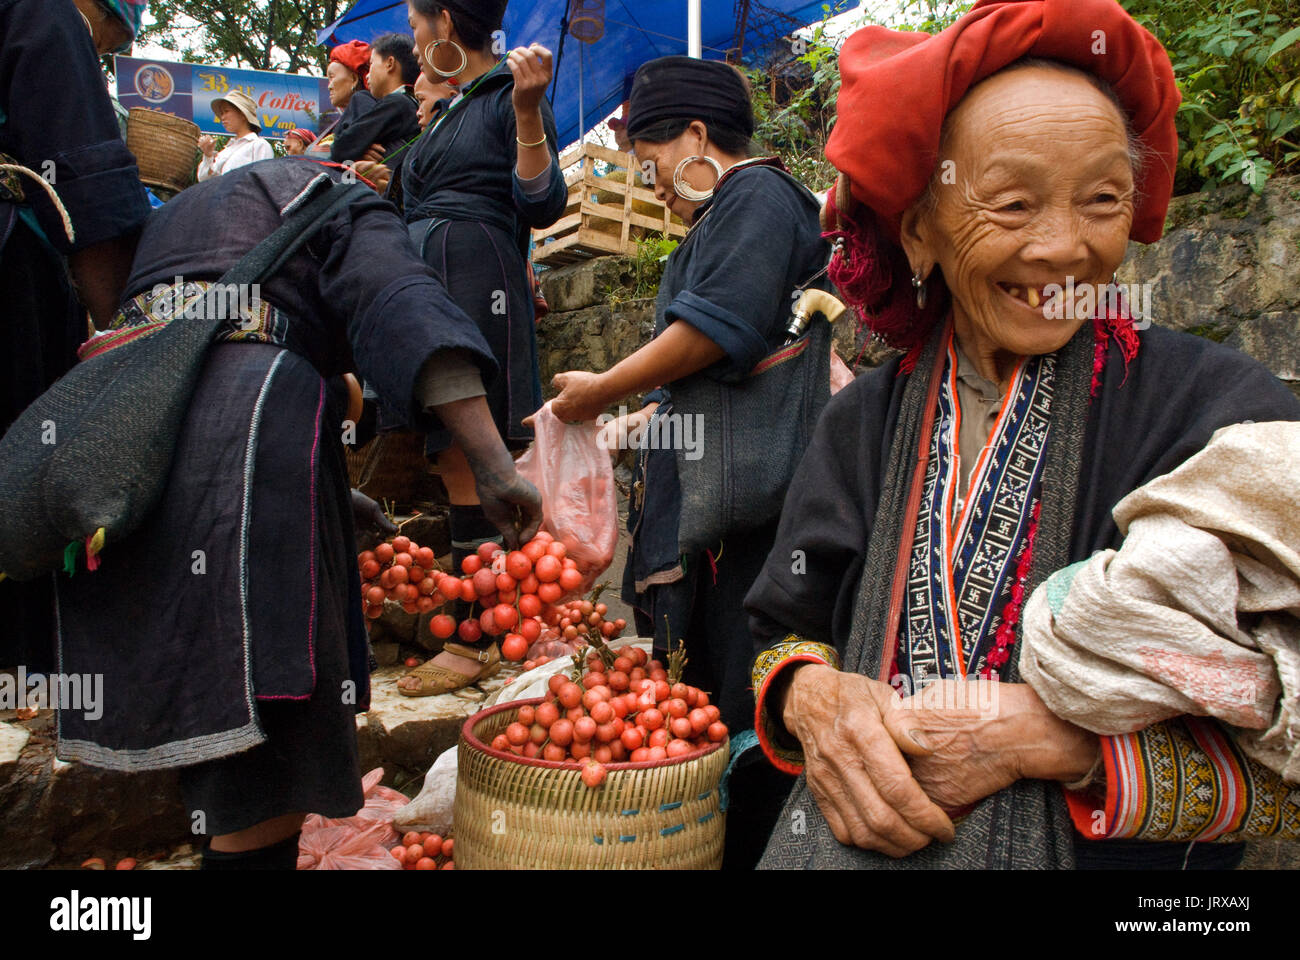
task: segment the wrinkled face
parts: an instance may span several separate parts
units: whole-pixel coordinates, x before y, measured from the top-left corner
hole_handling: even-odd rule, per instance
[[[297,136],[287,136],[284,140],[284,148],[286,154],[295,156],[303,154],[305,150],[305,145]]]
[[[359,83],[358,75],[347,67],[337,61],[331,61],[327,68],[328,91],[331,102],[337,108],[342,109],[346,107]]]
[[[954,301],[954,322],[960,337],[967,331],[993,352],[1023,356],[1053,352],[1064,346],[1087,318],[1044,308],[1044,287],[1050,284],[1108,284],[1124,256],[1134,212],[1134,181],[1124,120],[1113,103],[1082,76],[1042,67],[1027,67],[996,75],[973,89],[952,112],[938,170],[952,175],[936,184],[937,203],[926,211],[923,200],[904,217],[903,244],[913,268],[940,267]]]
[[[675,192],[673,185],[674,171],[683,159],[704,154],[707,143],[707,129],[701,121],[693,121],[676,139],[662,143],[653,143],[642,140],[635,140],[632,145],[642,176],[653,175],[653,187],[656,197],[673,213],[689,224],[701,203],[684,199]],[[683,170],[682,177],[692,188],[709,191],[716,182],[716,175],[706,162],[698,161],[687,165]]]

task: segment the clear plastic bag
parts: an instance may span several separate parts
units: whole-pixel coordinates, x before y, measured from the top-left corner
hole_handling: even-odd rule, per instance
[[[543,528],[566,546],[567,555],[575,560],[585,580],[581,589],[584,594],[612,562],[618,534],[617,496],[609,454],[597,441],[601,428],[594,421],[577,424],[564,423],[554,416],[549,400],[534,416],[535,442],[516,462],[517,471],[537,487],[543,500]]]
[[[300,841],[298,869],[403,869],[389,851],[401,836],[392,824],[396,813],[410,802],[406,796],[380,784],[384,772],[382,766],[367,773],[362,782],[365,804],[353,817],[332,819],[313,814],[304,819]]]

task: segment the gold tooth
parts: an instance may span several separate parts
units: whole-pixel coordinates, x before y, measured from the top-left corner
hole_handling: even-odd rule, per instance
[[[1027,292],[1027,300],[1031,308],[1037,308],[1041,301],[1040,297],[1037,290],[1033,288],[1029,288]]]

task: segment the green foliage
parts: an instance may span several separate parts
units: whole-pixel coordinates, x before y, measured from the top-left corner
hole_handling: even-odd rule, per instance
[[[316,32],[336,19],[353,0],[220,0],[150,0],[149,10],[157,22],[141,32],[140,40],[156,43],[178,54],[183,62],[229,63],[248,68],[294,73],[307,69],[322,75],[327,64],[327,52],[315,42]]]
[[[1300,172],[1300,0],[1121,0],[1122,5],[1159,39],[1169,53],[1183,100],[1175,118],[1180,148],[1175,194],[1216,189],[1220,184],[1245,183],[1258,193],[1271,175]],[[780,156],[795,175],[815,191],[827,188],[836,174],[823,153],[834,122],[835,100],[839,90],[838,46],[844,36],[829,37],[824,20],[792,58],[780,58],[764,70],[749,71],[755,108],[756,141],[762,152]],[[897,29],[936,32],[949,26],[972,6],[972,2],[905,0],[900,5],[879,3],[880,10],[865,8],[851,28],[878,21]],[[823,6],[828,19],[834,11]]]
[[[1183,100],[1177,115],[1180,154],[1176,193],[1185,193],[1227,182],[1243,182],[1259,193],[1271,174],[1300,171],[1300,0],[1241,0],[1217,4],[1195,0],[1123,0],[1124,7],[1159,39],[1170,55]]]
[[[837,173],[823,153],[835,120],[835,105],[839,90],[838,48],[847,32],[828,33],[826,21],[853,4],[847,0],[837,0],[835,6],[823,4],[823,20],[813,26],[811,36],[791,38],[789,54],[779,56],[764,69],[746,70],[751,86],[755,118],[755,141],[761,153],[779,156],[797,179],[816,192],[831,186]],[[856,29],[869,23],[882,22],[896,28],[937,32],[953,22],[971,6],[971,2],[952,3],[939,0],[907,0],[900,6],[884,2],[881,12],[865,7],[849,28]]]
[[[656,296],[667,258],[679,244],[678,239],[657,232],[636,240],[636,251],[630,262],[631,278],[608,292],[605,299],[608,305],[615,306],[626,301],[650,298]]]

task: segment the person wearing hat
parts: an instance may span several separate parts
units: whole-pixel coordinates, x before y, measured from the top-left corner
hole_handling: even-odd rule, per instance
[[[1300,421],[1300,403],[1262,364],[1220,343],[1138,323],[1111,283],[1133,240],[1150,244],[1162,235],[1176,167],[1179,92],[1167,53],[1115,0],[982,0],[950,27],[934,36],[867,27],[849,36],[841,51],[838,118],[825,152],[840,172],[824,214],[839,247],[830,276],[874,333],[902,354],[861,376],[830,399],[791,485],[775,544],[746,603],[759,647],[753,671],[759,741],[775,765],[801,775],[782,816],[806,818],[806,831],[774,830],[761,868],[950,869],[1233,868],[1242,860],[1241,836],[1295,835],[1296,788],[1240,750],[1229,729],[1206,717],[1179,716],[1116,736],[1101,736],[1054,714],[1021,675],[1025,608],[1051,575],[1125,543],[1112,509],[1134,490],[1167,475],[1204,449],[1217,430],[1240,421]],[[1148,599],[1160,607],[1174,579],[1188,590],[1189,567],[1152,570]],[[1296,464],[1256,463],[1250,470],[1274,470],[1296,485]]]
[[[295,128],[287,133],[284,138],[284,146],[286,154],[292,156],[301,155],[316,139],[315,133],[302,128]]]
[[[753,115],[748,84],[737,70],[724,63],[673,55],[645,63],[634,76],[626,134],[660,201],[691,227],[668,259],[660,286],[652,341],[603,373],[572,371],[556,374],[553,412],[563,420],[591,420],[625,396],[647,393],[645,408],[632,416],[641,426],[666,423],[665,417],[716,418],[719,410],[696,408],[699,384],[714,381],[732,406],[747,402],[737,386],[786,340],[794,290],[823,272],[830,250],[820,235],[817,200],[773,158],[750,157]],[[682,498],[688,493],[676,450],[665,444],[650,444],[639,454],[628,521],[632,540],[625,569],[624,598],[636,609],[638,634],[655,637],[656,651],[666,651],[684,637],[687,657],[685,681],[711,691],[733,736],[753,725],[753,698],[748,689],[752,641],[741,604],[776,536],[776,515],[753,525],[734,524],[704,548],[690,545],[697,537]],[[729,810],[724,869],[752,868],[793,778],[769,768],[753,750],[738,765],[732,784],[733,807]],[[807,437],[790,434],[784,447],[773,435],[756,442],[731,433],[723,470],[763,455],[778,458],[789,475]],[[830,395],[828,376],[817,386],[821,403]],[[795,411],[772,410],[765,415],[795,417]]]
[[[197,179],[202,181],[249,163],[274,157],[274,152],[269,142],[259,136],[260,127],[255,104],[249,96],[241,91],[233,91],[212,102],[213,111],[232,137],[220,152],[215,151],[215,139],[209,135],[199,137],[199,147],[204,156],[197,170]]]
[[[74,0],[85,25],[90,31],[97,53],[102,55],[129,52],[140,25],[148,0]]]
[[[567,189],[559,166],[554,119],[545,95],[551,76],[551,52],[538,45],[514,48],[503,59],[493,52],[494,34],[501,27],[506,0],[412,0],[406,5],[416,53],[426,77],[454,85],[458,96],[444,102],[420,138],[402,154],[400,194],[391,187],[388,195],[400,204],[416,247],[457,305],[478,323],[498,362],[498,374],[484,385],[497,427],[508,447],[519,451],[529,444],[533,431],[522,422],[542,404],[533,298],[526,259],[531,229],[555,223],[567,203]],[[459,447],[440,424],[427,432],[426,455],[436,460],[449,494],[453,561],[458,568],[462,558],[498,534],[484,516]],[[446,692],[471,684],[501,661],[499,651],[491,636],[478,648],[453,644],[398,683],[403,695],[424,696]],[[383,411],[384,423],[401,423],[399,411]]]

